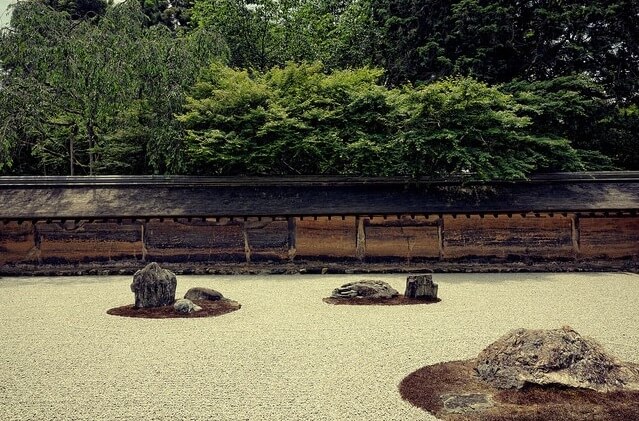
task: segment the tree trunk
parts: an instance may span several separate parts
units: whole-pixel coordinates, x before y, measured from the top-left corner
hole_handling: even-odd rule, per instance
[[[69,143],[69,165],[70,175],[74,177],[74,160],[75,156],[74,149],[74,139],[75,138],[71,137]]]
[[[88,148],[89,162],[89,175],[94,175],[94,154],[93,149],[95,142],[95,136],[94,127],[90,119],[87,123]]]
[[[78,133],[78,128],[77,124],[74,124],[73,126],[71,135],[69,141],[69,165],[70,175],[73,176],[75,175],[75,170],[74,166],[75,162],[75,145],[74,143]]]

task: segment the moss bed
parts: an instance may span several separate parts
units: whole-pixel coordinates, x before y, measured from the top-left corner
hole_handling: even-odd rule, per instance
[[[475,359],[442,363],[421,368],[404,378],[398,388],[403,399],[443,420],[522,421],[537,421],[558,420],[573,421],[596,420],[639,420],[639,391],[624,391],[604,393],[588,389],[569,388],[558,386],[530,386],[517,390],[499,390],[479,380],[474,373]],[[472,409],[459,413],[452,412],[444,404],[443,395],[484,395],[489,397],[493,405],[486,408]]]
[[[112,308],[107,310],[107,314],[126,317],[159,319],[172,318],[190,318],[213,317],[229,313],[240,309],[242,305],[235,301],[227,299],[223,299],[218,301],[198,300],[193,300],[194,304],[200,306],[202,310],[185,314],[177,312],[173,307],[173,305],[149,308],[136,308],[133,304]]]
[[[441,299],[424,299],[408,298],[402,295],[396,296],[397,297],[383,299],[379,298],[368,298],[364,297],[356,298],[337,298],[329,297],[323,298],[323,301],[330,304],[339,305],[379,305],[383,306],[404,305],[429,304],[433,304],[441,301]]]

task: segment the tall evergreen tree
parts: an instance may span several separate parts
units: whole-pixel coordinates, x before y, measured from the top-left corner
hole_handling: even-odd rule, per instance
[[[536,81],[578,74],[586,75],[604,86],[608,94],[620,101],[629,101],[639,95],[639,4],[632,0],[598,0],[589,2],[571,1],[554,2],[519,0],[459,0],[448,2],[437,0],[417,1],[371,0],[376,25],[380,28],[380,64],[389,72],[389,80],[396,85],[408,81],[428,81],[450,75],[470,75],[490,83],[502,83],[517,79]]]

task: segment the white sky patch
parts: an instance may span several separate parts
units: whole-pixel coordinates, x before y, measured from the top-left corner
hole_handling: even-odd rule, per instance
[[[0,0],[0,28],[7,26],[9,23],[10,17],[10,13],[8,9],[8,6],[13,3],[15,3],[15,0]]]

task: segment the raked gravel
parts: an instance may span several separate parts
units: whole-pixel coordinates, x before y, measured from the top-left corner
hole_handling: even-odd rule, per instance
[[[504,333],[515,328],[553,328],[570,325],[583,335],[593,337],[620,359],[639,363],[639,274],[591,273],[587,274],[434,274],[442,301],[438,304],[403,306],[334,306],[321,301],[337,286],[360,279],[381,279],[403,292],[406,275],[330,275],[218,277],[210,276],[178,276],[178,296],[194,285],[214,288],[243,305],[239,311],[213,318],[151,320],[108,316],[105,310],[133,302],[129,277],[0,278],[0,420],[418,420],[435,418],[402,400],[397,385],[407,374],[423,366],[439,362],[471,358]]]

